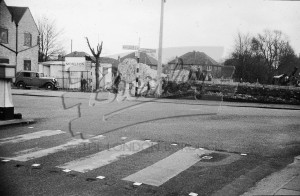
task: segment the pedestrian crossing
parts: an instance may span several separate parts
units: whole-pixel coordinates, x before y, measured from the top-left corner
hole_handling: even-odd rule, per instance
[[[65,133],[64,131],[58,130],[44,130],[42,131],[41,131],[25,134],[20,135],[11,137],[7,137],[7,138],[0,139],[0,145],[12,143],[18,143],[23,142],[34,139],[38,139],[44,137],[52,136]]]
[[[189,147],[180,147],[176,146],[176,150],[153,164],[145,167],[137,171],[133,169],[131,173],[125,177],[120,179],[121,180],[132,182],[137,182],[158,187],[162,185],[201,160],[201,155],[212,153],[211,151]],[[148,140],[133,139],[131,140],[128,139],[127,143],[115,144],[95,153],[72,160],[55,166],[63,171],[72,171],[82,173],[92,172],[99,169],[116,162],[122,162],[123,158],[135,155],[139,158],[138,153],[147,153],[147,149],[157,146],[160,143]],[[49,155],[69,150],[83,144],[89,144],[98,139],[105,140],[106,136],[100,135],[102,136],[96,136],[89,139],[73,139],[63,144],[46,148],[41,148],[37,146],[29,149],[22,149],[22,151],[17,152],[10,156],[1,157],[1,159],[24,162],[48,156]],[[18,144],[24,142],[29,142],[34,139],[44,139],[50,136],[60,137],[60,134],[64,134],[65,132],[58,130],[44,130],[26,134],[0,139],[0,145],[13,144]],[[150,154],[160,153],[158,149],[157,152]],[[120,141],[126,137],[122,137]],[[174,148],[172,144],[168,144]]]
[[[16,153],[21,155],[19,155],[7,158],[6,159],[18,161],[20,161],[22,162],[34,159],[43,157],[51,154],[71,148],[83,143],[90,143],[90,141],[88,140],[78,139],[74,139],[64,144],[57,146],[45,149],[37,149],[36,151],[32,151],[24,154],[18,153]]]
[[[120,156],[121,157],[131,155],[146,149],[156,144],[155,142],[151,142],[138,140],[133,140],[123,144],[119,145],[108,149],[87,157],[67,163],[61,166],[57,166],[60,168],[67,169],[84,173],[94,169],[99,168],[106,165],[118,160]]]

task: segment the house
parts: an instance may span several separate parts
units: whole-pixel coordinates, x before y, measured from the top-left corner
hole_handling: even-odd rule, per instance
[[[203,52],[195,51],[191,52],[189,52],[181,56],[176,58],[169,62],[165,69],[165,74],[169,74],[175,71],[175,69],[183,69],[190,70],[192,67],[197,69],[201,71],[202,72],[206,72],[207,74],[211,74],[213,78],[218,77],[220,76],[221,72],[221,70],[223,66],[218,63],[213,59],[207,55]]]
[[[0,63],[4,63],[14,65],[16,65],[16,71],[27,70],[38,71],[38,38],[39,34],[37,26],[28,7],[23,7],[7,6],[4,0],[0,0]]]
[[[140,52],[139,64],[140,63],[142,63],[147,65],[150,66],[151,69],[157,70],[158,61],[157,60],[146,53],[144,52]],[[131,58],[136,59],[135,52],[134,52],[132,53],[131,53],[125,56],[120,59],[121,62],[127,58]]]

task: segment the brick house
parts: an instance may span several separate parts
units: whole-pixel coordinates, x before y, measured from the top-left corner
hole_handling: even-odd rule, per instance
[[[195,67],[201,71],[202,72],[210,73],[214,78],[216,77],[220,77],[222,68],[223,66],[218,63],[213,59],[207,55],[203,52],[196,51],[190,52],[189,52],[169,62],[168,63],[168,67],[167,65],[165,71],[168,75],[176,69],[186,69],[190,71],[191,67]],[[183,60],[182,61],[181,64],[177,65],[178,64],[177,60],[179,59]]]
[[[16,65],[16,71],[27,70],[38,71],[38,40],[39,32],[36,24],[30,11],[28,7],[23,7],[7,6],[4,0],[0,0],[0,63],[5,63],[13,65]]]

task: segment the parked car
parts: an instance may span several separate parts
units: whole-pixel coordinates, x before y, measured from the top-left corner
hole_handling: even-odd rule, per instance
[[[16,76],[15,85],[19,88],[27,88],[34,87],[45,88],[50,90],[57,89],[59,85],[57,81],[54,77],[44,77],[44,74],[42,73],[31,71],[19,71],[21,72],[17,72]]]

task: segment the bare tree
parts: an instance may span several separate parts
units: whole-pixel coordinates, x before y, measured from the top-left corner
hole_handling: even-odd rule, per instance
[[[96,76],[96,90],[100,89],[99,88],[99,75],[100,59],[100,55],[102,51],[103,42],[102,41],[100,46],[99,42],[96,49],[97,49],[97,52],[95,52],[94,48],[91,48],[88,38],[86,36],[86,38],[88,45],[89,48],[96,60],[95,72]]]
[[[241,57],[243,57],[243,61],[247,60],[245,58],[245,57],[250,56],[252,56],[251,43],[252,37],[248,34],[243,34],[240,32],[239,31],[235,40],[234,39],[235,44],[234,49],[234,53],[240,56]]]
[[[252,41],[252,48],[254,52],[258,55],[260,55],[264,59],[270,73],[271,74],[272,74],[278,69],[279,63],[280,60],[282,56],[286,56],[288,54],[294,54],[293,50],[290,46],[286,36],[280,31],[276,30],[272,31],[268,30],[265,30],[263,34],[258,34],[258,36],[253,38]]]
[[[60,37],[61,36],[63,31],[57,29],[56,24],[54,20],[50,20],[45,17],[41,17],[43,18],[38,19],[38,29],[40,34],[39,37],[39,61],[42,62],[49,60],[50,56],[61,54],[65,54],[64,49],[61,44]]]

